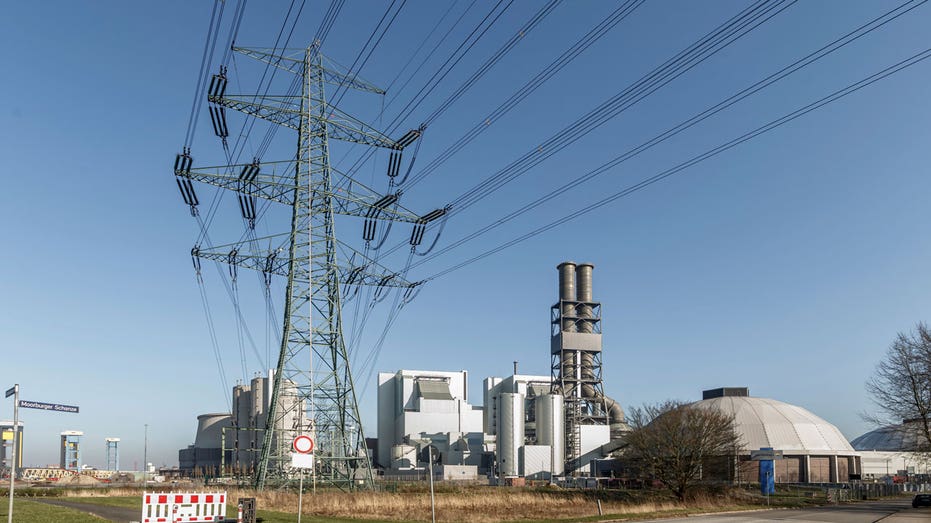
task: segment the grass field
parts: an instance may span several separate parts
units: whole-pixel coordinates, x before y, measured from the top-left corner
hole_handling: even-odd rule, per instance
[[[101,523],[101,519],[73,509],[45,505],[41,503],[17,498],[14,502],[13,519],[14,523]],[[1,505],[0,509],[0,521],[6,521],[8,517],[8,497],[0,498]]]
[[[648,516],[665,516],[684,515],[702,512],[761,508],[756,499],[738,494],[697,499],[685,504],[676,503],[663,497],[653,498],[653,494],[635,494],[613,491],[571,491],[548,488],[501,488],[472,486],[468,487],[446,487],[437,493],[437,521],[483,522],[512,521],[523,523],[638,519]],[[315,495],[305,493],[302,520],[309,522],[360,522],[430,521],[430,494],[421,486],[409,486],[398,492],[319,492]],[[258,492],[228,488],[228,497],[232,502],[241,497],[256,497],[258,514],[268,523],[294,522],[298,500],[296,493],[285,491]],[[141,492],[128,489],[112,489],[97,491],[66,491],[67,500],[131,508],[141,511]],[[812,502],[791,498],[782,500],[780,506],[792,506]],[[226,512],[229,517],[235,517],[236,507],[232,503]],[[602,503],[603,516],[598,515],[598,499]]]

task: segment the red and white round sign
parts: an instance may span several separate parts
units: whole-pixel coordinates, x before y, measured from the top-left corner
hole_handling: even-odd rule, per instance
[[[313,440],[309,436],[301,435],[294,438],[292,446],[295,452],[303,454],[309,454],[313,451],[314,445]]]

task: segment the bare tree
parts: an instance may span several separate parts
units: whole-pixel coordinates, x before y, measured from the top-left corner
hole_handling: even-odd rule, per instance
[[[736,455],[741,446],[740,436],[736,433],[735,422],[732,416],[716,410],[700,408],[674,401],[667,401],[657,405],[648,405],[632,409],[627,419],[632,429],[627,435],[626,459],[645,476],[658,480],[675,494],[679,500],[684,500],[688,492],[700,481],[703,466],[714,460]]]
[[[878,424],[889,425],[904,424],[903,430],[911,431],[909,440],[914,439],[917,451],[931,452],[931,330],[923,323],[918,323],[914,331],[907,333],[900,332],[890,346],[883,360],[879,362],[873,375],[866,383],[866,388],[878,410],[877,413],[864,415],[865,418]]]

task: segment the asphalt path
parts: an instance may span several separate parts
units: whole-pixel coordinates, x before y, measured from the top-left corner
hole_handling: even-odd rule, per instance
[[[718,514],[669,519],[662,521],[688,521],[692,523],[764,523],[776,521],[796,523],[906,523],[931,522],[931,508],[911,509],[911,499],[903,499],[835,505],[802,509],[777,509],[738,513]]]
[[[33,498],[32,501],[63,507],[70,508],[94,515],[108,521],[120,523],[128,523],[132,521],[139,521],[141,514],[139,510],[130,508],[99,505],[89,503],[69,501],[59,499],[37,498]]]

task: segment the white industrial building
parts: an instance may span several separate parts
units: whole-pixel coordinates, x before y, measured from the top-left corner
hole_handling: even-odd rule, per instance
[[[478,473],[504,480],[512,478],[543,479],[567,475],[588,475],[592,461],[604,458],[614,449],[625,428],[623,411],[618,403],[605,395],[602,378],[601,305],[592,298],[592,265],[566,262],[559,265],[559,301],[551,308],[551,339],[541,347],[541,359],[548,357],[551,375],[523,375],[516,372],[510,377],[488,377],[483,382],[483,407],[468,404],[467,371],[451,372],[403,370],[378,375],[378,430],[377,463],[386,473],[421,468],[427,463],[423,450],[432,447],[440,457],[434,462],[443,466],[473,466]]]
[[[468,375],[466,371],[451,372],[435,371],[401,370],[395,373],[378,373],[378,431],[377,464],[384,469],[398,471],[418,468],[418,462],[425,462],[422,453],[429,444],[437,454],[434,461],[449,467],[469,467],[458,470],[462,479],[472,479],[477,476],[485,449],[482,408],[471,405],[468,401]]]

